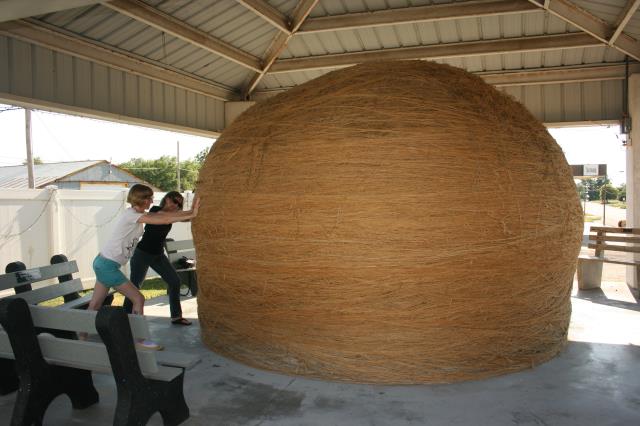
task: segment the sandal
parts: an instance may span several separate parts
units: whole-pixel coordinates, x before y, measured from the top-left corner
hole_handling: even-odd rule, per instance
[[[188,326],[192,324],[192,322],[186,319],[181,317],[182,318],[172,319],[171,322],[172,324],[179,325]]]

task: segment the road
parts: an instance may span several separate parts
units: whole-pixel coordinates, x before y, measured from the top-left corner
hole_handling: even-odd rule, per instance
[[[602,225],[603,207],[604,206],[605,214],[606,226],[617,226],[618,221],[626,219],[626,209],[615,208],[608,204],[604,205],[599,202],[600,201],[591,201],[586,203],[586,213],[601,218],[595,222],[585,223],[585,229],[592,225]],[[582,204],[584,207],[584,202]]]

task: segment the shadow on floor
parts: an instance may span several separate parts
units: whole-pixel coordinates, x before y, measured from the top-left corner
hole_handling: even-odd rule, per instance
[[[597,288],[598,289],[582,290],[578,290],[576,295],[572,297],[598,304],[640,312],[640,301],[636,295],[630,294],[635,300],[635,302],[631,302],[608,298],[606,294],[601,289]]]

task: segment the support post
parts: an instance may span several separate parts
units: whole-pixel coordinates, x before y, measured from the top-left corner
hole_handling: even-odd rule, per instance
[[[35,186],[34,167],[32,149],[32,142],[31,119],[31,110],[27,108],[25,110],[25,126],[26,146],[27,160],[28,182],[28,187],[34,190]]]
[[[627,192],[627,227],[640,227],[640,113],[640,74],[633,74],[629,76],[628,90],[629,88],[628,106],[631,123],[631,128],[630,139],[626,146],[626,170]],[[639,288],[638,273],[637,268],[633,266],[628,266],[626,276],[628,286],[637,293]],[[631,255],[635,261],[640,260],[640,254],[636,253]]]

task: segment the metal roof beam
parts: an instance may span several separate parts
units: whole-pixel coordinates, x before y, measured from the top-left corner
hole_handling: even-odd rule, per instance
[[[364,62],[386,60],[437,59],[455,57],[535,51],[540,51],[597,46],[601,44],[588,34],[582,33],[502,39],[495,40],[453,43],[360,52],[296,58],[277,60],[270,69],[270,73],[276,73],[349,66]]]
[[[574,66],[547,68],[522,71],[508,71],[496,73],[492,72],[480,73],[475,74],[481,77],[488,83],[498,87],[531,85],[560,84],[595,81],[616,80],[621,80],[625,79],[625,64],[621,63],[616,63],[611,65],[582,67],[584,66]],[[629,66],[630,73],[636,72],[640,72],[640,64],[634,63]]]
[[[222,100],[238,100],[239,96],[233,90],[215,85],[205,80],[188,74],[169,66],[117,48],[113,46],[103,44],[43,23],[33,19],[26,19],[0,23],[0,34],[15,38],[64,53],[148,78],[191,91]]]
[[[46,1],[38,0],[0,0],[0,22],[4,22],[17,19],[23,18],[75,8],[87,6],[102,2],[98,0],[50,0]]]
[[[532,4],[518,0],[494,0],[492,1],[472,1],[460,3],[423,6],[383,10],[313,18],[307,19],[300,29],[299,34],[316,32],[342,30],[357,28],[390,25],[405,23],[430,22],[442,20],[522,13],[538,12],[539,8]]]
[[[566,66],[550,68],[545,68],[529,69],[521,71],[483,72],[473,74],[482,78],[488,83],[498,87],[556,84],[577,83],[594,81],[621,80],[625,79],[625,63],[613,63],[602,66]],[[291,88],[289,87],[285,88],[262,90],[254,92],[257,98],[263,98],[283,92]],[[633,63],[629,65],[629,72],[632,73],[640,72],[640,64]]]
[[[290,27],[290,22],[288,17],[272,6],[265,1],[261,0],[235,0],[265,20],[284,33],[291,34]]]
[[[548,11],[563,20],[579,28],[607,45],[610,39],[616,30],[605,22],[588,12],[580,8],[568,0],[529,0],[529,2]],[[640,43],[622,31],[611,46],[637,60],[640,60]]]
[[[280,33],[274,38],[265,55],[263,70],[255,74],[249,83],[243,91],[243,98],[248,98],[251,93],[266,74],[271,68],[278,57],[284,49],[292,36],[296,33],[307,18],[312,9],[316,6],[319,0],[301,0],[292,13],[291,21],[292,23],[291,34]]]
[[[172,16],[161,11],[145,3],[138,0],[112,0],[104,5],[120,13],[142,22],[215,54],[223,57],[253,71],[259,71],[262,69],[259,58],[256,57],[212,36],[207,33],[196,28],[188,25]]]
[[[630,19],[636,11],[640,5],[640,0],[629,0],[623,10],[619,16],[615,25],[615,30],[613,34],[610,38],[608,42],[611,45],[613,45],[620,35]]]

